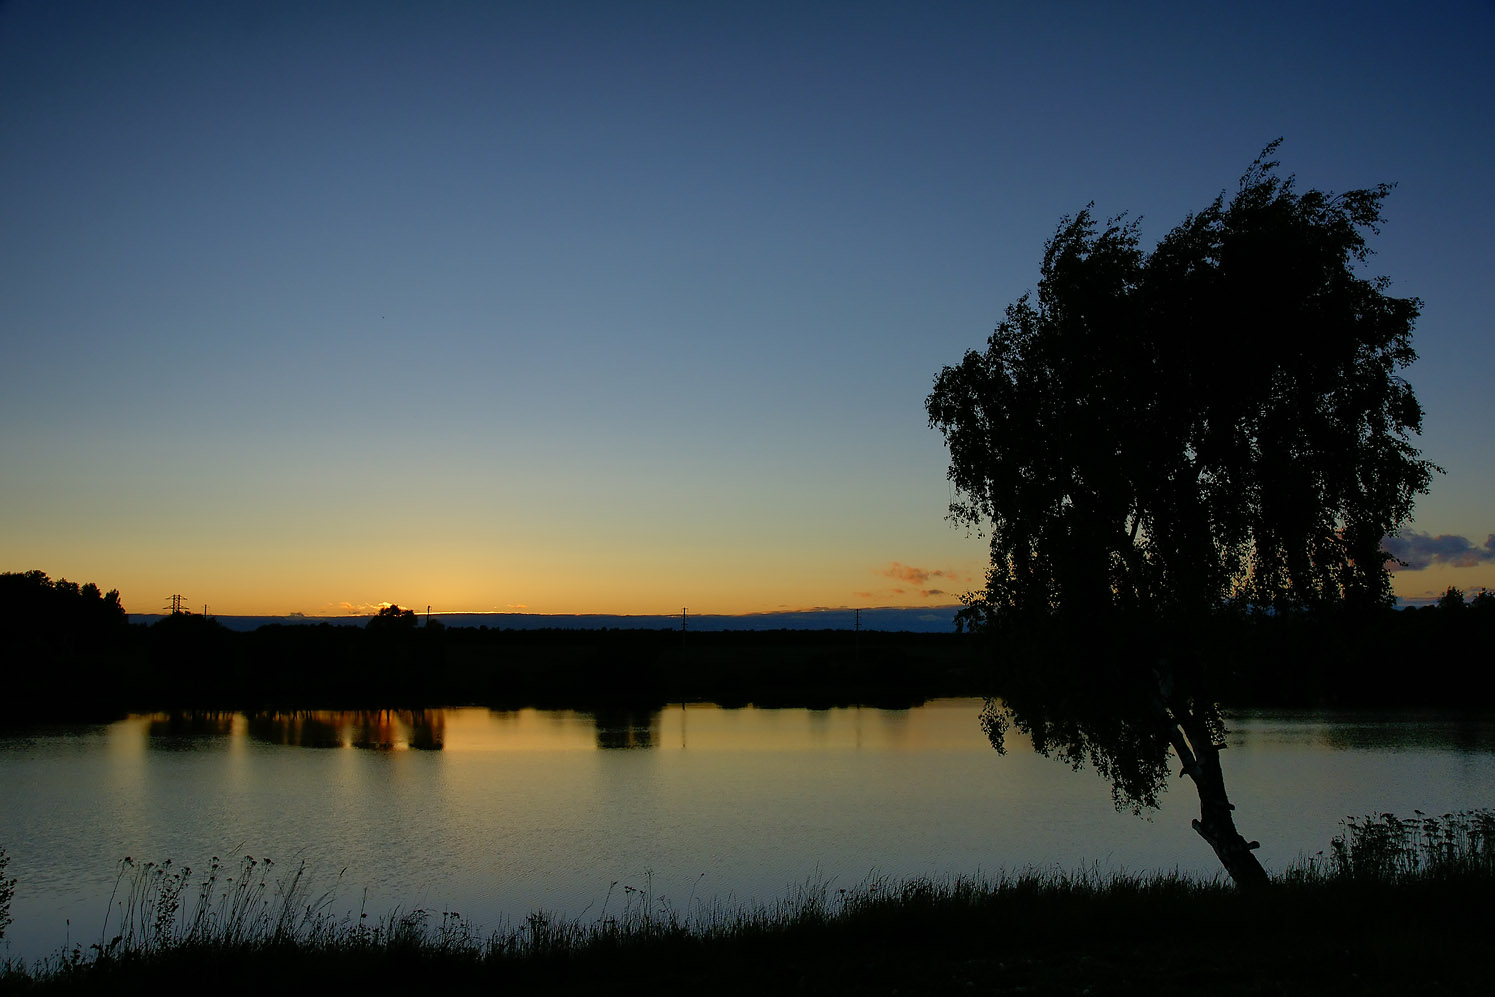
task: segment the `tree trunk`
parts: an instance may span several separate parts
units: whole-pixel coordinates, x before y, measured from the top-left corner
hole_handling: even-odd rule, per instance
[[[1195,747],[1195,762],[1192,770],[1185,769],[1194,781],[1200,799],[1201,817],[1192,822],[1192,826],[1211,847],[1237,886],[1241,888],[1258,888],[1268,885],[1268,876],[1253,852],[1260,843],[1246,840],[1238,831],[1233,820],[1234,806],[1228,801],[1219,756],[1220,747],[1213,744],[1207,734],[1202,738],[1190,727],[1204,728],[1191,714],[1183,725],[1185,736]]]
[[[1167,736],[1182,764],[1181,776],[1187,775],[1194,781],[1200,800],[1201,817],[1192,821],[1193,828],[1212,848],[1236,886],[1241,889],[1259,889],[1269,885],[1269,877],[1253,853],[1259,842],[1248,841],[1237,831],[1233,818],[1234,808],[1226,793],[1218,752],[1226,746],[1213,743],[1208,726],[1189,706],[1174,701],[1170,695],[1169,682],[1160,678],[1160,699],[1158,705]]]

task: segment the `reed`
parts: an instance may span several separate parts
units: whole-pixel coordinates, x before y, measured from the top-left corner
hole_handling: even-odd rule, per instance
[[[1345,818],[1328,851],[1306,859],[1288,869],[1287,880],[1368,883],[1409,883],[1471,878],[1495,879],[1495,810],[1474,810],[1431,817],[1418,809],[1411,818],[1399,818],[1391,813]]]

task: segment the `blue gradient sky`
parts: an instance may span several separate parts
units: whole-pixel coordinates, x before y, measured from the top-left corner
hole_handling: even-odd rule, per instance
[[[946,452],[921,409],[935,372],[984,340],[1007,303],[1035,284],[1041,247],[1064,212],[1140,213],[1148,244],[1234,182],[1266,142],[1284,135],[1280,158],[1302,185],[1336,189],[1398,181],[1370,268],[1426,302],[1410,377],[1427,409],[1424,453],[1449,471],[1420,504],[1414,530],[1470,540],[1468,556],[1439,555],[1396,579],[1403,596],[1495,583],[1484,539],[1495,527],[1490,455],[1495,133],[1495,9],[1489,4],[908,4],[11,2],[0,7],[0,570],[35,569],[120,589],[131,612],[155,612],[176,591],[220,614],[320,613],[390,602],[455,611],[734,613],[818,606],[941,605],[980,582],[985,544],[944,522]]]

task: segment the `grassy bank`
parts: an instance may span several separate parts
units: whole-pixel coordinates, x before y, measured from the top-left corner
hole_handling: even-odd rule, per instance
[[[533,915],[521,924],[481,935],[456,916],[414,911],[377,920],[331,917],[328,897],[308,897],[302,869],[275,875],[264,864],[212,869],[198,881],[166,865],[125,868],[102,943],[0,972],[2,993],[134,993],[191,987],[231,993],[264,993],[288,988],[379,987],[466,993],[588,993],[604,990],[733,993],[796,991],[848,993],[1290,993],[1489,992],[1488,946],[1495,920],[1495,811],[1431,818],[1350,821],[1325,853],[1286,871],[1268,891],[1243,896],[1224,884],[1171,875],[1136,876],[1033,871],[989,880],[874,882],[849,891],[810,884],[771,908],[682,910],[639,891],[626,891],[585,923]]]

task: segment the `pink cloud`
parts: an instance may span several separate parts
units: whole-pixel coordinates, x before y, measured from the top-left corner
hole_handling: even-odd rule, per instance
[[[967,582],[969,577],[957,571],[946,569],[933,569],[907,565],[900,562],[892,562],[884,568],[876,569],[877,573],[898,583],[889,588],[873,591],[860,591],[853,593],[855,598],[868,601],[880,599],[913,598],[931,599],[949,597],[949,589],[928,584],[934,579],[944,579],[959,583]]]
[[[336,604],[336,608],[349,615],[373,615],[394,604],[389,602],[369,603],[355,603],[347,601],[343,601]]]
[[[899,562],[892,562],[887,568],[881,569],[880,573],[886,577],[914,585],[923,586],[931,579],[938,578],[945,578],[954,581],[965,581],[964,577],[960,573],[943,569],[927,569],[906,565]]]

